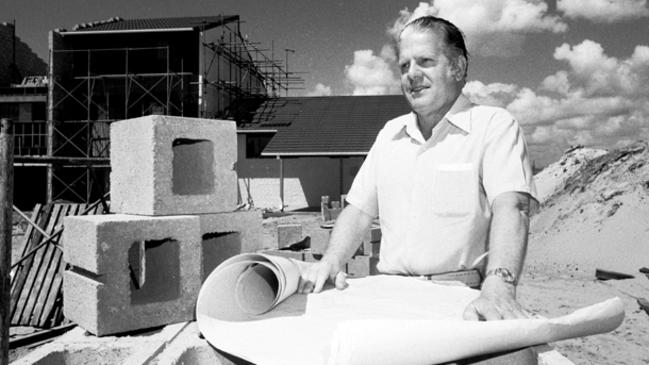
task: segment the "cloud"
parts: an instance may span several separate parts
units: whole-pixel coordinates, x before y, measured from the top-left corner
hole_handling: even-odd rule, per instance
[[[493,83],[486,85],[479,81],[474,80],[467,82],[463,89],[463,93],[469,97],[474,102],[483,105],[499,106],[504,107],[507,103],[513,99],[518,88],[517,86],[513,84]]]
[[[353,88],[352,95],[375,95],[396,94],[400,92],[400,82],[393,68],[394,53],[390,51],[390,47],[384,46],[379,55],[375,55],[372,50],[358,50],[354,52],[354,59],[352,65],[345,66],[345,79]]]
[[[407,8],[401,11],[398,18],[388,32],[393,37],[399,34],[404,25],[416,18],[426,15],[432,15],[446,19],[457,25],[466,34],[469,52],[487,56],[511,56],[519,54],[526,34],[545,32],[561,33],[567,31],[567,26],[559,17],[548,14],[548,7],[546,3],[541,1],[509,0],[487,0],[483,1],[465,0],[436,0],[429,3],[421,2],[411,13]]]
[[[625,95],[631,97],[639,94],[649,96],[649,46],[640,45],[636,46],[632,56],[625,60],[621,60],[606,55],[601,45],[590,40],[585,40],[581,43],[572,47],[566,43],[555,49],[554,58],[560,61],[567,61],[571,68],[572,81],[576,86],[580,87],[587,96]]]
[[[309,92],[306,93],[306,96],[331,96],[332,94],[331,87],[325,85],[321,83],[317,83],[313,90]]]
[[[565,16],[571,18],[582,18],[601,23],[610,23],[649,16],[649,8],[647,8],[647,0],[617,0],[613,1],[609,0],[558,0],[557,5],[557,9],[565,14]]]
[[[594,146],[617,147],[639,139],[649,139],[649,46],[637,45],[630,56],[624,59],[608,56],[599,44],[588,39],[576,45],[563,44],[555,49],[554,57],[568,67],[546,77],[536,90],[515,85],[498,83],[486,84],[476,81],[468,82],[464,91],[472,100],[487,104],[504,106],[518,119],[526,134],[531,151],[544,162],[552,161],[546,154],[554,154],[554,159],[558,158],[558,154],[570,145],[580,144]]]

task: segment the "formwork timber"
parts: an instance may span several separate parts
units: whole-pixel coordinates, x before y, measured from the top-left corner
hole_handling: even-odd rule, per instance
[[[48,328],[61,324],[64,320],[62,309],[62,273],[66,264],[62,259],[62,250],[59,244],[62,230],[62,218],[69,215],[103,214],[106,210],[104,205],[99,201],[92,204],[64,204],[58,203],[42,205],[38,203],[34,208],[31,218],[31,222],[23,237],[22,252],[22,258],[13,265],[12,270],[10,311],[11,315],[11,325],[18,326],[30,326]]]

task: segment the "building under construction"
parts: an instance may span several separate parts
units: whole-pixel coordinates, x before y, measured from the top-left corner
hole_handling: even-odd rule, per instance
[[[239,16],[220,15],[217,16],[150,19],[124,19],[118,18],[78,25],[70,30],[58,29],[50,32],[47,107],[47,120],[33,125],[29,131],[17,131],[17,138],[27,137],[40,142],[45,141],[46,150],[38,149],[36,153],[17,154],[16,162],[47,169],[45,192],[47,201],[65,200],[77,202],[90,202],[102,197],[108,190],[109,160],[109,122],[153,114],[209,118],[232,119],[232,104],[242,98],[265,98],[284,94],[301,80],[287,72],[281,61],[275,60],[241,34]]]

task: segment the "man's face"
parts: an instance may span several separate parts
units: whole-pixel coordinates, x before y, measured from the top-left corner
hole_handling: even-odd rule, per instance
[[[446,106],[450,106],[455,100],[461,87],[461,77],[455,77],[462,73],[454,66],[446,55],[444,41],[439,35],[431,31],[421,31],[408,26],[401,34],[399,45],[399,57],[398,62],[401,75],[401,86],[404,94],[415,113],[425,115],[431,112],[438,112]]]

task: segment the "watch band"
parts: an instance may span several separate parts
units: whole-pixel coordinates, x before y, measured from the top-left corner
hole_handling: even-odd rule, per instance
[[[497,267],[499,268],[490,269],[486,272],[485,277],[485,278],[492,275],[498,277],[506,283],[514,285],[517,285],[518,279],[509,269],[502,267]]]

